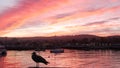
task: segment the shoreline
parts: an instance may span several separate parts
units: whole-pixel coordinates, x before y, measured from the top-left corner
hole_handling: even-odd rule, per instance
[[[94,50],[120,50],[120,48],[112,48],[108,47],[110,48],[105,48],[103,47],[99,48],[87,47],[82,48],[74,47],[70,48],[72,47],[65,47],[61,49],[65,49],[76,50],[87,50],[85,51]],[[42,51],[54,49],[56,48],[46,48],[41,50],[39,49],[40,50],[32,49],[26,49],[28,48],[24,49],[17,49],[13,48],[15,49],[6,49],[9,50],[14,50],[21,51],[26,50],[24,51],[31,50]]]

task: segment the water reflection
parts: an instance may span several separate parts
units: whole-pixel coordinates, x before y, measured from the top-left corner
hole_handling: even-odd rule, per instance
[[[56,54],[50,53],[50,52],[51,51],[47,50],[48,51],[37,53],[42,56],[51,63],[47,65],[45,65],[41,63],[40,64],[41,67],[63,67],[78,68],[119,68],[120,66],[120,51],[104,50],[94,51],[90,51],[74,50],[65,50],[65,52],[60,54]],[[31,59],[31,53],[34,51],[8,51],[8,53],[6,57],[0,57],[0,68],[23,68],[34,67],[36,66],[35,62]]]

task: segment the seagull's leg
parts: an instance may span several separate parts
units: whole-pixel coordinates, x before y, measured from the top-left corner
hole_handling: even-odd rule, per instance
[[[36,67],[39,68],[39,63],[36,63]]]
[[[38,66],[39,68],[39,64],[38,62]]]

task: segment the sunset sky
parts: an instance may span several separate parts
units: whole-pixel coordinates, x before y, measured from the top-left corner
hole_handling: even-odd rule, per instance
[[[101,36],[120,35],[120,0],[0,0],[0,37],[25,37],[44,36],[55,36],[70,35],[89,34]]]

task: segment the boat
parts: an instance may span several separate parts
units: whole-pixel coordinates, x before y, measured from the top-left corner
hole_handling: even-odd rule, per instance
[[[0,45],[0,56],[3,56],[7,54],[7,50],[6,50],[5,46]]]
[[[49,51],[52,53],[64,53],[64,49],[53,49]]]

